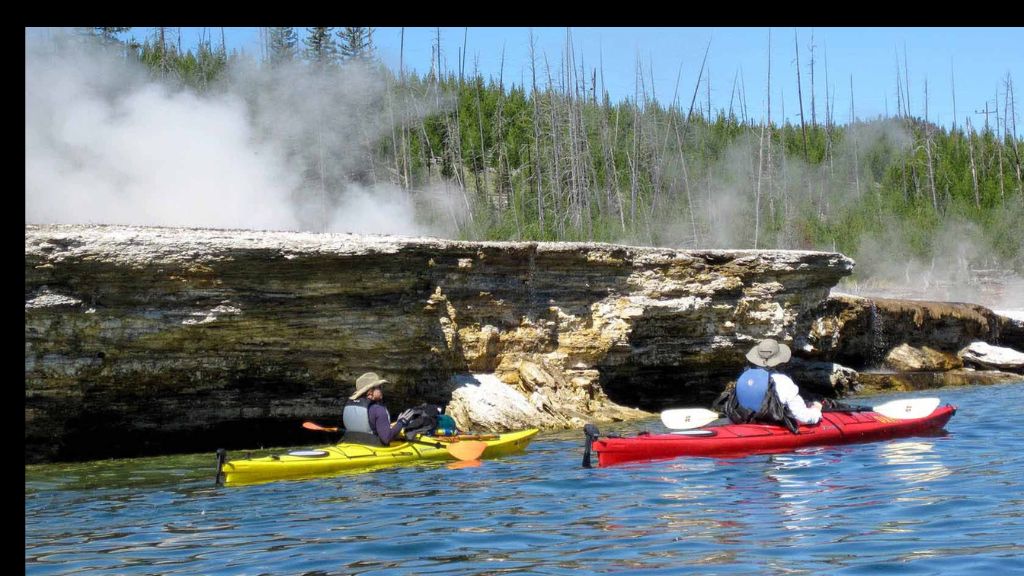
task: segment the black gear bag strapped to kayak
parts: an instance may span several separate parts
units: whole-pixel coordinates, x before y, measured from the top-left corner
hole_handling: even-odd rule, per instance
[[[404,428],[404,434],[407,440],[413,440],[419,435],[433,435],[437,427],[438,417],[442,412],[441,407],[431,404],[422,404],[411,409],[411,414],[407,423]]]

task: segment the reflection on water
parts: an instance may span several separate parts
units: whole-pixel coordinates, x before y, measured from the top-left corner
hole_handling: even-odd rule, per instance
[[[790,453],[729,459],[685,458],[602,469],[580,469],[581,435],[578,431],[541,434],[526,453],[459,469],[436,463],[380,469],[368,473],[231,488],[213,488],[213,455],[113,461],[83,465],[26,467],[25,518],[25,565],[27,574],[451,574],[706,573],[1007,573],[1024,563],[1024,457],[1017,445],[1024,434],[1024,419],[1004,417],[1024,410],[1024,385],[943,391],[942,397],[960,407],[945,436],[809,449]],[[623,423],[608,432],[628,434],[645,426]]]
[[[934,481],[949,475],[953,472],[941,462],[940,457],[934,450],[934,444],[930,442],[906,440],[897,440],[882,445],[881,455],[889,466],[889,472],[896,478],[909,484]]]

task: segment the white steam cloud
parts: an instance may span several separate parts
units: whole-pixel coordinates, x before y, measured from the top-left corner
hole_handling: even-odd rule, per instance
[[[997,311],[1024,311],[1024,279],[993,254],[990,242],[975,223],[951,217],[944,222],[940,230],[924,240],[933,246],[934,256],[927,262],[907,255],[910,242],[895,223],[885,227],[885,231],[878,236],[862,236],[856,255],[857,267],[855,275],[839,284],[837,291],[866,296],[973,303],[985,306]],[[1007,210],[1017,213],[1019,218],[1024,218],[1024,210]]]
[[[389,133],[397,117],[407,121],[416,114],[396,110],[398,104],[430,111],[425,104],[396,103],[390,108],[379,104],[387,96],[381,76],[371,70],[349,66],[324,76],[310,72],[301,63],[272,70],[241,66],[209,96],[172,88],[150,79],[140,64],[125,62],[123,56],[84,42],[60,38],[43,41],[26,37],[26,222],[147,225],[445,235],[447,226],[422,222],[409,193],[389,184],[369,152],[374,141]]]
[[[783,160],[777,146],[772,150],[772,172],[768,173],[767,147],[761,148],[757,133],[735,139],[708,168],[698,160],[688,160],[689,197],[694,210],[668,211],[655,219],[653,234],[669,245],[691,248],[754,248],[772,248],[833,250],[835,245],[808,245],[795,224],[810,217],[829,219],[862,201],[877,189],[871,170],[888,166],[913,146],[914,138],[898,120],[880,120],[846,126],[843,139],[833,143],[831,161],[811,165],[799,154],[787,153]],[[943,216],[936,232],[926,237],[909,238],[905,224],[886,214],[878,214],[880,233],[864,234],[851,254],[857,263],[853,276],[839,284],[838,291],[880,297],[970,302],[1001,310],[1024,310],[1024,280],[1012,271],[1023,263],[1001,262],[994,248],[997,233],[1022,243],[1019,252],[1024,254],[1024,206],[1010,201],[997,216],[996,232],[987,234],[978,225],[952,214]],[[668,158],[661,170],[676,182],[674,196],[686,198],[679,158]],[[931,246],[934,256],[924,262],[913,256],[912,246]],[[755,221],[758,163],[762,163],[760,198],[760,222]],[[697,142],[709,135],[694,132]],[[780,231],[769,232],[770,221]],[[636,238],[623,238],[627,242],[637,242]]]

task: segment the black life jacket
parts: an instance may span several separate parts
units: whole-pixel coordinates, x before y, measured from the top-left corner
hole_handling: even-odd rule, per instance
[[[728,386],[712,405],[712,409],[722,412],[734,423],[747,423],[756,422],[783,425],[793,433],[798,433],[798,424],[795,418],[786,406],[779,399],[775,389],[775,383],[768,371],[768,386],[764,390],[760,405],[756,411],[742,405],[736,387],[745,385],[745,382],[738,382],[733,385]],[[762,375],[758,371],[767,372],[761,369],[753,369],[744,372],[741,376],[741,381],[746,376],[755,380],[755,386]],[[745,396],[744,400],[748,402],[751,400]]]
[[[363,397],[356,400],[348,400],[344,407],[342,416],[344,432],[341,442],[354,443],[381,447],[382,443],[370,425],[368,414],[368,410],[370,403],[369,399]]]

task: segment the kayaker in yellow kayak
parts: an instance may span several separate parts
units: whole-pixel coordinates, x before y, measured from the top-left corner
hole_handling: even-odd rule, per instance
[[[355,384],[355,390],[346,403],[343,412],[343,425],[345,432],[342,442],[379,446],[388,446],[392,440],[398,436],[407,424],[412,413],[412,409],[405,410],[392,426],[387,408],[383,402],[382,386],[389,382],[372,371],[359,376]]]
[[[538,430],[534,428],[501,434],[473,435],[459,435],[453,419],[443,415],[439,406],[423,405],[404,411],[394,425],[390,424],[388,411],[383,402],[382,385],[389,383],[374,372],[361,375],[343,410],[344,436],[340,442],[313,450],[298,450],[256,458],[229,458],[225,450],[217,450],[217,483],[241,485],[288,478],[312,477],[343,471],[422,460],[455,459],[461,463],[474,462],[483,457],[490,458],[524,450]],[[312,430],[337,433],[337,428],[320,426],[312,422],[304,422],[303,427]],[[439,422],[446,432],[437,432]]]

